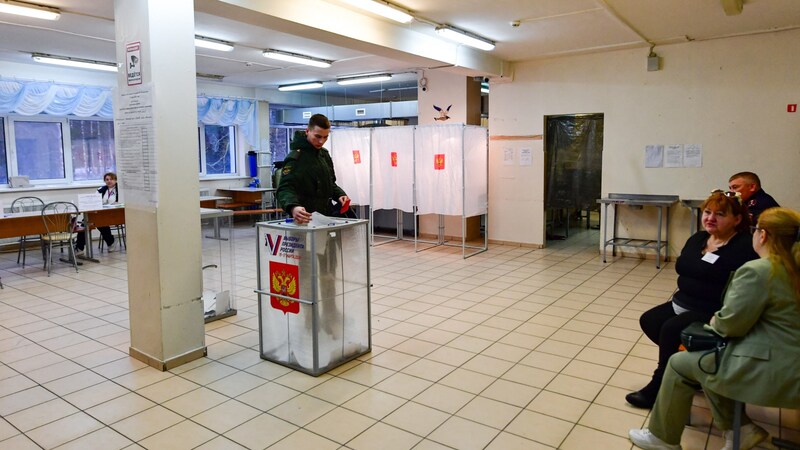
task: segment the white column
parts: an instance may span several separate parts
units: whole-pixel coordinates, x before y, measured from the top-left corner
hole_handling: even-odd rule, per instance
[[[117,56],[120,67],[115,103],[115,127],[121,190],[126,204],[127,244],[131,341],[130,354],[156,368],[166,370],[205,355],[200,235],[194,28],[193,0],[114,0]]]

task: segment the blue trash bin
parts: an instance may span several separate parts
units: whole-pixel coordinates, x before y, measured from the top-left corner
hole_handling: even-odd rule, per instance
[[[256,152],[252,151],[247,151],[248,174],[251,177],[258,177],[257,160],[257,156]]]

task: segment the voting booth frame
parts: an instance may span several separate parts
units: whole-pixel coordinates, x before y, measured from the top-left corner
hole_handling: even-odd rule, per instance
[[[463,259],[488,250],[488,145],[488,130],[484,127],[456,124],[435,124],[431,125],[401,126],[374,128],[338,128],[332,130],[328,143],[337,175],[337,183],[348,193],[354,205],[369,207],[370,229],[370,244],[379,245],[404,240],[402,212],[414,213],[413,242],[417,252],[443,245],[461,247]],[[381,209],[397,211],[397,234],[393,237],[376,235],[374,227],[374,212]],[[461,228],[461,244],[452,244],[445,236],[445,216],[460,216]],[[435,240],[421,240],[419,226],[420,216],[436,215],[438,220]],[[470,238],[468,222],[477,224],[478,233],[481,223],[484,227],[483,242],[477,244]]]

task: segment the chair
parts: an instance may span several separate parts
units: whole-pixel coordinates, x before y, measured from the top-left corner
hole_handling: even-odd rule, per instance
[[[119,249],[126,249],[126,236],[125,227],[124,223],[119,225],[115,225],[109,226],[112,232],[116,231],[116,242],[118,242],[120,246]],[[105,240],[101,237],[98,243],[98,251],[102,252],[105,245]]]
[[[11,213],[34,212],[39,212],[44,208],[44,203],[40,198],[31,196],[16,198],[11,205]],[[36,236],[21,236],[18,241],[19,245],[17,263],[20,264],[20,255],[22,259],[22,266],[25,267],[26,255],[26,247],[28,242],[40,240],[40,238],[37,234]]]
[[[52,265],[52,252],[54,246],[67,246],[69,255],[69,262],[71,262],[77,273],[78,269],[77,262],[75,257],[74,244],[76,233],[73,229],[79,213],[76,205],[70,202],[53,202],[45,205],[42,210],[42,217],[46,232],[40,237],[45,245],[45,267],[50,277]]]

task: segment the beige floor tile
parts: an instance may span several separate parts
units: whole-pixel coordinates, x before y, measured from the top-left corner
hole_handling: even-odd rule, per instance
[[[534,400],[527,405],[526,409],[571,422],[577,422],[589,406],[590,402],[560,394],[547,391],[542,391]]]
[[[290,435],[281,440],[268,448],[271,450],[334,450],[340,448],[340,444],[322,437],[316,434],[310,432],[303,429],[299,429]]]
[[[88,409],[87,412],[99,420],[108,425],[113,424],[121,420],[139,413],[155,406],[155,403],[135,393],[128,393],[97,405]]]
[[[460,409],[476,396],[464,391],[439,384],[434,384],[426,390],[413,399],[416,402],[442,411],[453,414]]]
[[[335,377],[307,391],[307,394],[334,404],[339,405],[349,400],[367,389],[367,387],[351,381],[341,378]]]
[[[374,389],[369,389],[341,405],[346,408],[362,414],[377,420],[380,420],[406,402],[405,399]]]
[[[574,344],[566,342],[554,340],[555,339],[547,339],[535,349],[539,352],[547,353],[564,357],[573,358],[583,349],[583,345]]]
[[[236,399],[261,411],[265,412],[299,395],[300,392],[273,382],[270,382],[245,393],[237,397]],[[225,397],[220,394],[216,394],[224,399]]]
[[[265,448],[271,445],[296,431],[299,428],[292,424],[268,414],[261,414],[256,417],[232,429],[224,434],[225,437],[249,449],[260,449]]]
[[[261,414],[259,410],[235,400],[229,400],[203,412],[193,417],[192,420],[218,433],[223,434]]]
[[[428,439],[424,439],[412,448],[415,450],[449,450],[452,448],[442,444],[432,441]]]
[[[133,441],[138,441],[159,432],[180,422],[185,418],[161,406],[156,406],[119,421],[110,426]]]
[[[343,444],[352,439],[374,424],[376,420],[349,410],[342,408],[336,408],[305,426],[304,429],[308,430],[333,441]]]
[[[530,352],[527,349],[515,346],[496,342],[482,352],[483,355],[492,357],[515,363],[518,362]]]
[[[403,342],[396,345],[392,346],[393,350],[418,357],[423,357],[440,347],[438,344],[417,339],[412,338],[406,340]]]
[[[599,405],[591,405],[578,423],[587,427],[613,434],[623,438],[627,438],[629,430],[635,428],[642,428],[644,425],[644,421],[641,415],[628,412]]]
[[[74,414],[49,423],[33,430],[27,433],[28,437],[44,448],[53,448],[95,431],[103,427],[103,424],[83,412],[78,412]]]
[[[462,367],[466,369],[496,378],[500,376],[512,367],[513,367],[514,363],[480,354],[474,357],[465,363]]]
[[[223,378],[231,375],[237,372],[237,369],[220,363],[215,361],[209,363],[183,373],[180,376],[200,385],[206,385]]]
[[[559,374],[545,387],[547,391],[559,393],[581,399],[591,401],[595,398],[602,388],[603,384],[570,376],[569,375]]]
[[[419,359],[418,357],[409,354],[391,350],[387,350],[369,360],[369,363],[378,366],[397,371],[401,370]]]
[[[467,351],[444,346],[432,352],[424,358],[427,359],[457,367],[460,366],[470,359],[475,356],[475,353]]]
[[[51,400],[4,417],[6,420],[21,431],[25,432],[76,413],[78,409],[60,398],[56,398]]]
[[[578,425],[572,430],[563,443],[560,448],[566,450],[584,450],[590,448],[594,450],[612,450],[627,449],[631,448],[631,444],[627,438],[617,436],[597,430]]]
[[[540,391],[540,389],[502,379],[499,379],[495,381],[480,394],[481,396],[512,405],[520,407],[525,407]]]
[[[446,413],[412,401],[405,404],[383,419],[382,422],[415,434],[419,436],[426,436],[451,416]]]
[[[261,360],[256,364],[247,368],[244,371],[268,380],[273,380],[289,373],[293,371],[293,370],[287,367],[264,360]]]
[[[615,371],[615,369],[610,367],[582,361],[572,360],[562,371],[562,373],[568,375],[604,384],[608,381]]]
[[[497,378],[468,370],[459,368],[455,370],[438,382],[440,384],[458,389],[475,394],[478,394],[491,384]]]
[[[346,447],[355,450],[372,450],[376,449],[387,450],[405,450],[413,448],[422,438],[415,435],[383,423],[379,422],[346,444]]]
[[[439,380],[454,370],[455,370],[455,367],[450,365],[426,359],[420,359],[402,370],[403,373],[435,382]]]
[[[57,450],[118,450],[134,445],[132,441],[109,427],[103,427],[98,430],[83,436],[58,447]]]
[[[245,447],[223,436],[219,436],[215,438],[202,445],[197,447],[196,450],[247,450]]]
[[[572,429],[574,424],[557,418],[526,410],[523,410],[508,426],[505,431],[529,439],[554,447],[558,448]]]
[[[478,423],[502,430],[512,421],[521,410],[521,408],[480,396],[474,399],[455,414],[458,416]]]
[[[212,408],[228,400],[228,397],[206,388],[202,387],[176,397],[164,403],[163,406],[185,417],[190,418],[202,412]]]
[[[41,450],[42,447],[38,445],[28,437],[22,434],[19,434],[4,441],[0,442],[0,448],[11,450]]]
[[[472,449],[484,449],[500,431],[487,426],[454,416],[453,416],[434,431],[428,437],[429,439],[455,448],[467,450]]]
[[[544,352],[538,350],[534,350],[521,360],[520,363],[529,366],[553,372],[560,372],[572,360],[566,357]]]
[[[197,424],[187,420],[181,422],[138,442],[144,447],[156,449],[160,448],[174,450],[192,449],[218,436],[217,434]]]
[[[168,372],[163,372],[150,367],[146,367],[114,378],[114,381],[123,386],[134,391],[166,379],[173,377],[174,375]]]
[[[57,397],[53,393],[39,386],[35,386],[4,396],[0,402],[0,417],[5,417],[18,411],[52,400]]]
[[[323,374],[317,377],[314,377],[298,371],[291,371],[273,380],[275,382],[298,391],[304,392],[326,381],[332,377],[327,374]]]
[[[506,372],[501,378],[507,380],[527,385],[538,388],[543,388],[549,384],[558,373],[517,364]]]
[[[451,332],[436,328],[430,328],[414,337],[416,339],[434,343],[439,345],[443,345],[458,337],[460,335],[457,333]]]
[[[593,404],[605,406],[644,416],[648,415],[650,410],[644,409],[636,408],[626,402],[624,397],[631,391],[626,389],[619,388],[614,386],[605,385],[593,402]]]
[[[375,385],[374,388],[406,399],[411,399],[434,383],[430,381],[415,377],[402,373],[397,373]]]
[[[269,413],[275,416],[298,426],[302,427],[313,421],[336,407],[334,405],[306,394],[302,394],[293,398],[270,410]]]
[[[15,375],[2,380],[3,382],[0,386],[0,397],[4,397],[27,390],[37,385],[37,383],[22,375]]]
[[[230,397],[235,397],[266,383],[267,380],[245,372],[237,372],[232,374],[207,385],[208,388]]]
[[[486,448],[486,450],[547,450],[555,448],[515,435],[506,432],[502,432],[495,437],[495,438]]]
[[[625,358],[625,355],[619,353],[593,348],[584,348],[574,359],[596,364],[603,365],[608,367],[617,368]]]
[[[197,384],[192,382],[181,377],[172,377],[161,381],[157,382],[136,391],[140,395],[151,400],[156,403],[162,403],[201,387]]]

